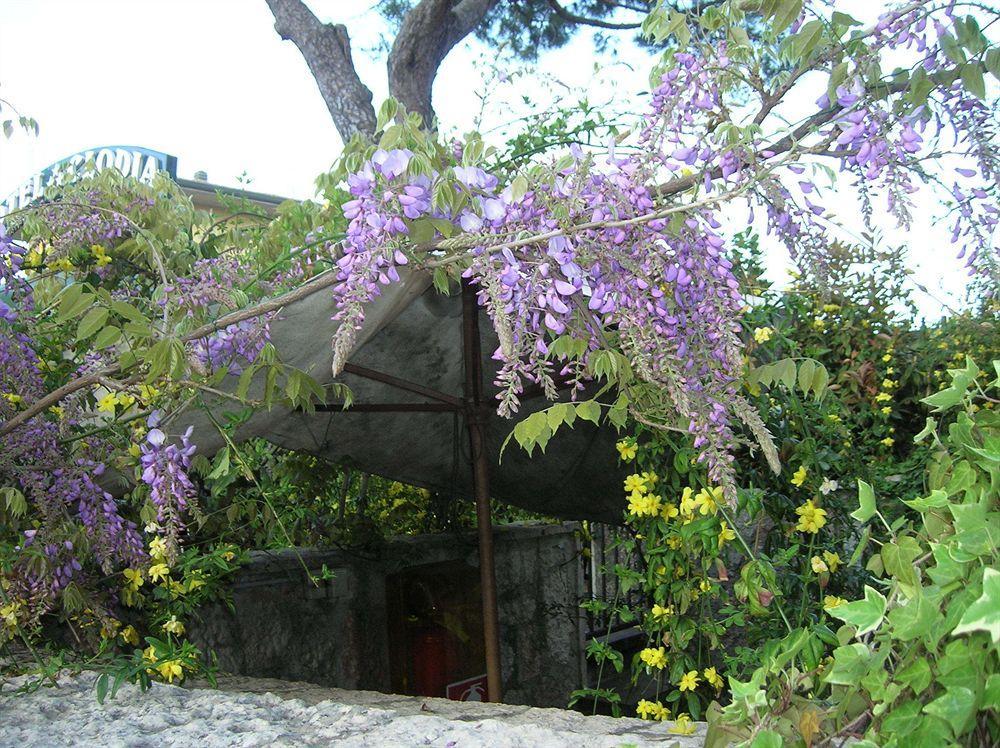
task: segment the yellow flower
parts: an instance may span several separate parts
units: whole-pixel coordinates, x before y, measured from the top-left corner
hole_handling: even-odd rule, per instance
[[[671,519],[678,516],[679,512],[678,507],[674,504],[664,504],[661,511],[662,517],[667,520]]]
[[[679,713],[676,718],[673,726],[670,727],[668,731],[673,734],[690,735],[694,733],[696,729],[688,714],[684,713]]]
[[[183,670],[181,664],[175,660],[171,660],[163,663],[157,667],[157,670],[162,677],[167,680],[168,683],[172,683],[174,678],[183,679]]]
[[[699,509],[701,515],[716,514],[718,511],[718,502],[722,499],[723,487],[716,487],[714,488],[703,489],[695,496],[695,502]]]
[[[227,561],[232,561],[235,557],[235,553],[231,551],[227,551],[222,554],[222,558]]]
[[[155,582],[166,579],[170,571],[169,567],[163,563],[159,563],[150,567],[149,572],[149,577],[151,581]]]
[[[661,623],[665,622],[674,615],[674,610],[673,606],[661,606],[658,604],[654,604],[651,611],[652,616],[656,622]]]
[[[151,385],[141,384],[139,387],[139,396],[142,401],[146,403],[149,402],[159,395],[159,390]]]
[[[73,264],[67,257],[62,257],[48,263],[48,267],[53,270],[69,272],[73,270],[75,266]]]
[[[637,446],[634,440],[629,439],[617,442],[616,447],[621,458],[626,461],[631,461],[636,457],[637,451]]]
[[[890,354],[886,354],[882,356],[882,361],[885,362],[889,362],[892,358]]]
[[[160,537],[155,537],[149,544],[150,554],[155,559],[162,559],[166,556],[167,550],[167,545],[164,539]]]
[[[653,517],[660,513],[661,507],[661,502],[660,497],[653,495],[643,495],[639,493],[632,493],[629,499],[629,510],[632,515],[640,517],[647,516]]]
[[[892,397],[891,394],[884,392],[879,392],[875,397],[875,402],[884,402],[891,401]]]
[[[692,670],[682,676],[678,684],[679,691],[693,691],[696,689],[700,682],[698,671]]]
[[[829,568],[824,560],[818,556],[813,556],[811,559],[811,567],[813,571],[818,574],[828,572]]]
[[[882,414],[887,416],[891,414],[892,408],[891,410],[891,406],[885,406],[880,409]]]
[[[102,246],[96,245],[91,246],[91,252],[95,258],[97,267],[101,267],[105,266],[111,262],[111,258],[107,255],[107,251]]]
[[[893,446],[895,440],[891,437],[886,437],[879,442],[887,447]]]
[[[841,422],[841,419],[839,415],[835,414],[828,414],[826,418],[832,422]]]
[[[632,494],[637,493],[641,494],[646,493],[647,489],[646,483],[642,476],[637,474],[634,474],[627,477],[624,482],[624,489],[626,493]]]
[[[896,382],[888,378],[884,378],[881,384],[882,387],[887,390],[892,389],[898,386],[898,382]]]
[[[121,637],[126,643],[134,646],[139,644],[139,638],[137,630],[132,625],[128,625],[121,631]]]
[[[107,393],[97,402],[97,410],[100,412],[106,412],[114,414],[118,399],[115,393]]]
[[[10,404],[14,405],[18,405],[23,401],[23,397],[21,395],[10,393],[3,393],[2,397],[7,400]]]
[[[825,304],[822,308],[824,312],[830,313],[838,311],[840,308],[840,306],[836,304]]]
[[[799,515],[799,520],[796,526],[797,531],[815,533],[826,524],[826,511],[814,505],[814,501],[810,499],[794,511]]]
[[[128,568],[123,571],[123,575],[133,590],[136,590],[144,584],[143,574],[141,569],[134,569]]]
[[[895,374],[894,373],[895,371],[893,367],[888,367],[886,370],[886,374],[889,375]]]
[[[773,329],[770,327],[757,327],[753,332],[754,339],[758,344],[762,344],[770,340],[773,334]]]
[[[640,659],[649,667],[663,669],[667,663],[666,655],[664,647],[654,648],[649,648],[643,649],[640,653]]]
[[[162,629],[167,632],[172,634],[179,635],[183,634],[185,630],[183,623],[177,619],[175,615],[172,615],[170,619],[162,625]]]
[[[682,538],[678,536],[671,536],[666,540],[668,547],[672,550],[678,550],[681,546],[683,542]]]
[[[733,540],[736,538],[736,534],[734,530],[730,528],[725,520],[720,521],[720,531],[718,537],[718,546],[720,550],[724,547],[725,542]]]
[[[707,592],[711,591],[712,587],[711,583],[708,579],[703,579],[699,584],[699,588],[701,592]]]
[[[640,474],[649,490],[653,490],[652,489],[658,481],[659,479],[655,472],[649,471],[645,471]]]
[[[697,500],[693,496],[693,489],[689,487],[685,487],[682,494],[679,511],[682,516],[689,519],[693,516],[694,512],[697,508],[698,504]]]
[[[813,326],[818,330],[825,330],[825,321],[819,318],[815,318],[813,322]]]
[[[838,553],[831,553],[827,551],[823,551],[823,557],[831,573],[836,572],[842,561]]]
[[[158,659],[156,653],[154,646],[151,645],[144,650],[143,651],[143,655],[145,660],[151,663],[156,663]]]
[[[806,467],[803,465],[792,475],[791,484],[800,488],[804,483],[808,472]]]
[[[717,689],[721,689],[724,685],[724,681],[718,673],[715,667],[705,668],[703,672],[705,679],[708,683]]]
[[[636,712],[639,717],[643,719],[650,719],[662,721],[669,718],[671,712],[658,701],[653,702],[643,699],[637,703]]]
[[[823,603],[823,607],[828,610],[835,608],[846,603],[845,599],[831,595],[825,595]]]

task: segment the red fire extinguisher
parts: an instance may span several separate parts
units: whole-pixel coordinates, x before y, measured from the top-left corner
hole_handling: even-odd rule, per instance
[[[414,677],[413,686],[417,695],[432,697],[445,697],[448,683],[449,669],[449,652],[447,631],[441,627],[433,624],[429,626],[413,629],[411,647]]]

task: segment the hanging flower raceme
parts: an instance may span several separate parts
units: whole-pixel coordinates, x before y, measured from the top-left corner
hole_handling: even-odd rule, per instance
[[[161,415],[155,411],[147,420],[148,432],[140,448],[141,479],[150,489],[150,499],[156,510],[156,521],[162,531],[166,544],[165,558],[172,560],[177,554],[180,535],[184,527],[184,516],[195,501],[196,489],[188,474],[191,458],[197,447],[190,442],[191,427],[182,436],[180,445],[168,443],[166,434],[159,427]]]

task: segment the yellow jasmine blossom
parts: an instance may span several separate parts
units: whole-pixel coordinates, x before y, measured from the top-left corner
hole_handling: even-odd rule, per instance
[[[640,653],[640,660],[649,667],[658,669],[662,669],[668,664],[664,647],[657,648],[649,648],[643,649]]]
[[[892,358],[890,354],[886,354],[882,356],[882,361],[885,362],[889,362]]]
[[[821,331],[825,329],[825,321],[819,318],[815,318],[813,322],[813,327]]]
[[[795,510],[799,516],[799,520],[796,526],[797,531],[815,533],[826,524],[826,512],[821,508],[816,506],[811,498]]]
[[[684,713],[679,713],[676,718],[673,726],[670,727],[668,731],[673,734],[686,735],[690,735],[694,733],[696,729],[688,714]]]
[[[632,494],[637,493],[641,494],[646,493],[647,489],[646,483],[642,476],[637,474],[634,474],[627,477],[624,482],[624,489],[626,493]]]
[[[879,392],[875,397],[875,402],[882,402],[891,401],[892,397],[889,393],[883,392]]]
[[[660,513],[661,507],[661,502],[660,497],[651,494],[645,495],[638,493],[633,493],[629,499],[629,511],[632,515],[640,517],[647,516],[653,517]]]
[[[174,678],[183,679],[183,670],[181,664],[175,660],[171,660],[163,663],[157,667],[157,670],[163,678],[167,680],[168,683],[172,683]]]
[[[154,646],[151,645],[144,650],[143,651],[143,655],[145,660],[151,663],[156,663],[158,659]]]
[[[718,537],[718,546],[721,551],[725,542],[736,539],[736,534],[734,530],[730,528],[725,520],[720,521],[720,531]]]
[[[136,590],[144,584],[143,574],[141,570],[128,568],[124,570],[123,575],[133,590]]]
[[[661,511],[663,518],[668,520],[678,516],[679,512],[677,505],[673,504],[664,504]]]
[[[104,247],[97,245],[93,245],[91,248],[91,252],[95,258],[97,267],[104,267],[112,261]]]
[[[661,606],[658,604],[654,604],[651,610],[651,614],[655,621],[663,623],[674,615],[674,610],[673,606]]]
[[[827,419],[833,422],[841,422],[841,419],[839,415],[835,414],[827,414]]]
[[[645,471],[640,474],[649,490],[653,490],[652,489],[658,481],[660,479],[655,472],[649,471]]]
[[[232,561],[235,557],[235,553],[231,551],[227,551],[222,554],[222,558],[227,561]]]
[[[823,607],[828,610],[835,608],[846,603],[845,599],[832,595],[825,595],[823,603]]]
[[[117,402],[117,396],[113,393],[109,393],[100,398],[97,404],[97,410],[100,412],[114,413]]]
[[[705,668],[703,672],[705,679],[708,683],[717,689],[721,689],[724,685],[724,681],[718,673],[715,667]]]
[[[137,630],[132,625],[128,625],[122,630],[121,635],[123,641],[134,646],[139,644],[139,638]]]
[[[773,334],[773,329],[770,327],[757,327],[753,332],[754,339],[758,344],[762,344],[770,340]]]
[[[69,272],[73,270],[75,266],[67,257],[62,257],[48,263],[48,267],[53,270]]]
[[[890,375],[894,374],[894,370],[895,371],[893,367],[888,367],[886,370],[886,374],[889,375]]]
[[[703,489],[695,496],[695,503],[699,506],[699,510],[702,515],[715,514],[718,512],[718,503],[722,498],[723,491],[722,487],[716,487],[714,488]]]
[[[885,406],[880,409],[882,413],[882,414],[887,416],[891,414],[891,406]]]
[[[3,393],[2,396],[6,400],[13,405],[19,404],[23,401],[23,397],[21,395],[10,393]]]
[[[805,482],[808,472],[806,467],[803,464],[793,475],[791,482],[793,486],[801,487]]]
[[[891,437],[887,437],[879,441],[887,447],[889,447],[893,446],[895,440]]]
[[[631,461],[636,457],[637,451],[637,444],[632,440],[624,440],[617,442],[616,447],[621,458],[626,461]]]
[[[842,561],[838,553],[831,553],[827,551],[823,551],[823,558],[827,565],[831,573],[836,572]]]
[[[896,382],[888,378],[884,378],[881,385],[884,389],[892,389],[898,386],[898,382]]]
[[[657,712],[657,702],[654,702],[643,699],[638,702],[636,709],[636,714],[642,719],[654,719]]]
[[[149,544],[150,554],[155,558],[160,559],[164,558],[167,552],[167,545],[164,539],[160,537],[155,537]]]
[[[822,308],[824,312],[831,313],[839,310],[840,306],[836,304],[825,304]]]
[[[693,495],[693,489],[689,487],[685,487],[682,493],[682,496],[680,504],[680,514],[686,518],[692,517],[699,504]]]
[[[151,581],[155,582],[166,579],[170,571],[169,567],[163,563],[159,563],[150,567],[149,572],[149,577]]]
[[[811,567],[813,571],[818,574],[828,572],[829,568],[824,560],[818,556],[813,556],[811,559]]]
[[[712,588],[711,582],[704,578],[699,584],[699,588],[701,592],[709,592]]]
[[[175,615],[172,615],[170,619],[162,625],[162,629],[167,632],[177,635],[183,634],[185,630],[183,623],[177,619]]]
[[[682,676],[678,684],[678,689],[683,692],[684,690],[693,691],[696,689],[700,682],[698,671],[692,670]]]
[[[668,547],[672,550],[676,550],[680,548],[683,542],[681,537],[677,536],[671,536],[666,540]]]

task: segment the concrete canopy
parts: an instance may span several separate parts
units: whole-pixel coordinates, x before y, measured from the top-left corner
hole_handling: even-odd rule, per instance
[[[472,500],[473,490],[470,450],[464,411],[463,315],[461,294],[442,295],[433,288],[427,273],[409,271],[366,309],[366,321],[339,381],[349,386],[354,394],[354,409],[307,413],[280,407],[257,412],[235,432],[236,440],[260,437],[285,448],[302,451],[373,474]],[[499,418],[493,409],[483,408],[485,442],[489,463],[490,494],[494,499],[539,513],[567,519],[590,519],[618,522],[621,516],[623,472],[615,462],[615,432],[578,419],[571,430],[563,426],[544,452],[530,457],[512,440],[501,457],[499,449],[517,421]],[[329,291],[320,291],[283,307],[271,324],[271,340],[281,361],[305,371],[323,385],[334,381],[331,373],[334,302]],[[194,409],[176,415],[175,426],[194,425],[193,440],[202,454],[212,455],[226,443],[206,412]],[[498,344],[485,313],[480,320],[484,401],[494,403],[496,363],[491,357]],[[519,417],[551,405],[542,396],[524,400]],[[215,418],[234,408],[232,402],[220,397],[207,403]],[[450,402],[405,387],[406,383],[435,391]],[[235,389],[237,377],[229,377],[224,388]]]

